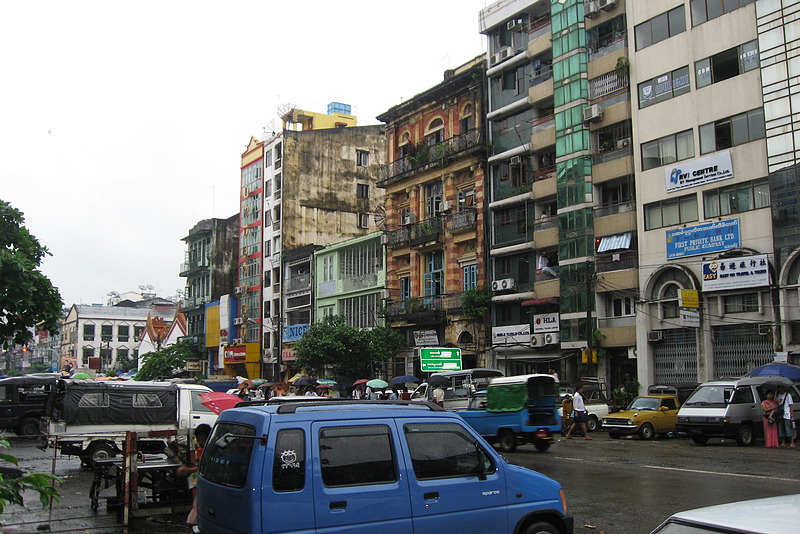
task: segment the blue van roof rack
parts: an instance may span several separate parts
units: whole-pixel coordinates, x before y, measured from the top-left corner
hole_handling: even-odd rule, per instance
[[[369,400],[347,399],[330,399],[322,401],[296,401],[288,400],[285,402],[280,402],[276,414],[296,413],[298,407],[321,407],[330,406],[333,404],[340,405],[345,404],[357,406],[371,405],[384,406],[407,406],[424,408],[425,407],[432,411],[446,411],[444,408],[435,403],[427,401],[389,400]],[[260,405],[267,405],[276,401],[252,401],[245,403],[239,403],[237,407],[241,406]]]

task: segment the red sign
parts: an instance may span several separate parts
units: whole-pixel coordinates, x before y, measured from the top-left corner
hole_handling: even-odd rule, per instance
[[[227,363],[231,363],[242,362],[246,360],[246,347],[242,346],[230,346],[224,348],[224,361]]]
[[[89,360],[89,367],[90,369],[99,370],[102,368],[101,363],[101,358],[99,357],[90,357]]]
[[[296,360],[296,351],[293,349],[283,349],[281,353],[281,357],[283,362],[292,362]]]

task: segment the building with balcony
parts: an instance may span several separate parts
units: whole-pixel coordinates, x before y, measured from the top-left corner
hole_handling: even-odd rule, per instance
[[[194,374],[208,376],[223,367],[218,339],[220,330],[229,330],[233,327],[229,320],[227,324],[220,324],[218,320],[209,322],[206,312],[208,307],[215,303],[224,295],[233,295],[239,249],[239,213],[227,219],[208,219],[198,222],[182,240],[186,243],[187,248],[185,260],[180,269],[180,276],[186,278],[186,287],[182,309],[187,321],[187,331],[182,340],[188,341],[196,346],[200,358],[189,366]],[[208,331],[213,332],[209,339],[206,335]]]
[[[566,381],[577,381],[580,376],[601,375],[620,383],[625,374],[636,375],[635,360],[628,359],[636,347],[634,307],[638,284],[636,213],[625,1],[598,2],[533,0],[505,0],[493,4],[481,12],[480,29],[488,38],[488,128],[491,151],[488,157],[489,236],[490,276],[492,291],[492,364],[510,374],[545,372],[554,367]],[[592,358],[593,349],[602,357]]]
[[[283,130],[262,141],[252,138],[242,158],[240,246],[238,280],[234,294],[239,301],[233,336],[225,350],[226,368],[229,363],[237,375],[277,379],[292,374],[291,346],[312,321],[313,250],[324,246],[374,231],[373,207],[382,204],[383,192],[375,186],[383,160],[385,138],[382,126],[358,126],[348,104],[330,103],[327,114],[316,113],[294,108],[288,109],[282,116]],[[285,352],[288,361],[283,362],[280,355]]]
[[[632,51],[630,76],[637,89],[633,109],[633,139],[640,252],[637,360],[641,384],[699,382],[723,376],[739,376],[756,366],[772,361],[775,354],[797,351],[800,341],[800,315],[798,311],[799,253],[798,167],[800,123],[792,104],[800,93],[798,62],[791,51],[800,48],[797,20],[800,8],[797,2],[679,0],[658,3],[628,2],[628,31]]]
[[[486,142],[483,125],[485,115],[484,58],[478,57],[455,69],[446,71],[441,83],[386,111],[377,118],[386,123],[388,165],[378,187],[385,189],[385,232],[388,298],[385,311],[387,324],[402,331],[407,341],[409,351],[397,360],[395,371],[400,374],[415,374],[419,372],[419,362],[414,350],[424,345],[461,347],[464,368],[484,366],[485,330],[479,326],[467,324],[461,313],[461,298],[465,291],[485,287],[486,273],[484,227],[485,184],[484,173]]]

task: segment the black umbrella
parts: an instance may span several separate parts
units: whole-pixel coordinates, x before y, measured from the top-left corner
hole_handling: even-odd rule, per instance
[[[317,383],[315,379],[307,376],[301,376],[301,377],[294,381],[292,385],[299,386],[305,386],[316,385]]]
[[[399,385],[413,382],[414,383],[419,383],[420,381],[419,379],[413,376],[408,375],[399,376],[391,379],[390,383],[394,385]]]
[[[433,375],[427,379],[427,383],[432,386],[449,385],[450,383],[450,379],[444,376],[438,375]]]

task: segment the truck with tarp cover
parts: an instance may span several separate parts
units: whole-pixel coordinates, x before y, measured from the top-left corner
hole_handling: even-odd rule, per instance
[[[0,430],[12,430],[17,434],[23,436],[39,435],[47,397],[54,391],[57,382],[56,378],[25,375],[0,379]]]
[[[468,409],[458,414],[490,443],[497,443],[503,452],[513,452],[520,443],[531,443],[540,451],[546,451],[552,442],[554,433],[561,430],[561,422],[558,411],[559,405],[559,384],[552,375],[542,374],[533,374],[496,378],[492,380],[485,391],[477,392],[473,397]]]
[[[210,408],[202,404],[199,394],[212,391],[208,387],[197,384],[177,384],[165,382],[122,382],[83,380],[60,380],[57,385],[55,393],[48,398],[42,423],[43,446],[57,448],[62,454],[78,456],[84,464],[91,465],[95,460],[114,457],[122,451],[127,431],[136,432],[139,436],[137,448],[140,452],[162,452],[165,446],[164,435],[171,431],[188,431],[203,423],[213,425],[217,416]]]

